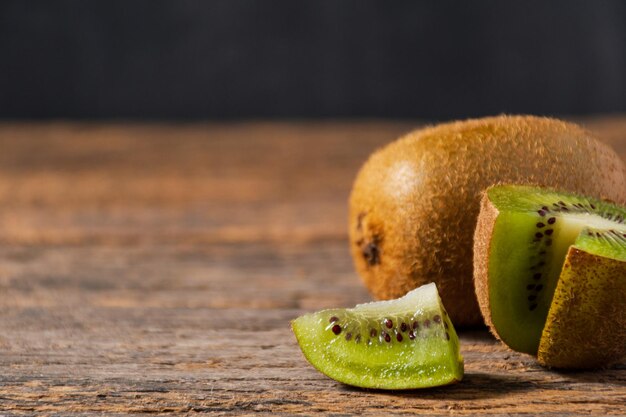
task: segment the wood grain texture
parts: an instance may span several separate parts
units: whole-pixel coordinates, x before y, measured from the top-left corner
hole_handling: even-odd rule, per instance
[[[304,360],[289,329],[289,320],[305,312],[333,306],[348,306],[370,299],[353,270],[348,251],[346,231],[347,196],[357,169],[371,151],[416,126],[410,123],[259,123],[180,125],[10,124],[0,126],[0,415],[180,414],[233,415],[259,414],[400,415],[626,415],[626,365],[600,372],[562,373],[544,370],[530,357],[509,351],[481,330],[460,332],[467,377],[457,385],[420,391],[380,392],[350,388],[322,376]],[[583,120],[626,160],[626,117]]]

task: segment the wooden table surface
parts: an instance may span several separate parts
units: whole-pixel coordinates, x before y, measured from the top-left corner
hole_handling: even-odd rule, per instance
[[[379,392],[349,388],[318,373],[304,359],[289,328],[289,320],[302,313],[333,306],[350,306],[371,299],[353,269],[348,252],[346,225],[347,197],[357,169],[372,150],[420,124],[407,122],[174,124],[1,123],[0,134],[0,415],[179,414],[237,415],[259,413],[271,414],[394,415],[424,414],[435,415],[626,415],[626,364],[603,372],[562,373],[543,370],[531,357],[509,351],[482,330],[461,332],[466,378],[455,386],[404,392]],[[626,158],[626,117],[607,117],[581,120]]]

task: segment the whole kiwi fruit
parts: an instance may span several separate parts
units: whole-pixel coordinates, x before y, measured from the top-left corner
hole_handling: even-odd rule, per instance
[[[542,186],[622,203],[626,203],[626,167],[617,154],[606,145],[596,140],[589,132],[574,124],[545,117],[504,115],[443,124],[414,131],[375,152],[359,171],[350,197],[349,218],[350,249],[357,270],[372,294],[379,299],[398,298],[413,288],[435,281],[453,321],[457,326],[469,326],[483,323],[473,287],[473,236],[480,205],[481,193],[488,187],[495,184],[510,183]]]

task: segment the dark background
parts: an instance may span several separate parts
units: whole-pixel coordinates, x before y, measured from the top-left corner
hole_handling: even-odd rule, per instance
[[[505,112],[568,115],[626,111],[626,3],[619,1],[341,1],[249,0],[199,1],[28,1],[0,1],[0,118],[159,119],[330,118],[389,118],[447,119]]]

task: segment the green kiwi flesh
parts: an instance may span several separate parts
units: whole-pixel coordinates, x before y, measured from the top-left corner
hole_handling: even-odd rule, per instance
[[[475,260],[477,292],[483,313],[493,332],[512,349],[536,355],[545,329],[557,327],[569,317],[575,317],[576,305],[570,303],[570,308],[552,311],[555,300],[561,301],[567,291],[562,287],[555,295],[555,290],[565,278],[569,282],[590,280],[594,276],[607,282],[596,282],[598,286],[607,286],[611,280],[617,282],[614,288],[625,288],[626,276],[611,276],[600,272],[610,264],[617,262],[623,265],[626,260],[626,208],[594,199],[527,186],[500,185],[489,188],[485,193],[475,238]],[[588,264],[584,273],[572,273],[570,263],[565,261],[572,256],[572,250],[584,253],[595,261]],[[576,295],[577,303],[591,310],[598,310],[608,300],[595,298],[593,293],[583,292]],[[483,232],[488,222],[492,228],[486,244]],[[624,311],[624,298],[621,298],[612,308]],[[553,366],[586,367],[574,359],[570,364]],[[565,352],[565,347],[554,338],[552,344]],[[487,280],[486,290],[481,296],[481,282]],[[563,328],[560,334],[581,330]],[[621,328],[616,331],[623,333],[624,322],[620,323]],[[593,332],[593,328],[584,328],[585,333]],[[606,317],[597,317],[596,320],[612,320]],[[481,268],[481,262],[486,263],[486,268]]]
[[[389,389],[409,389],[430,387],[449,384],[461,380],[463,375],[463,359],[459,352],[459,340],[452,324],[441,302],[435,284],[431,283],[411,291],[399,299],[361,304],[349,309],[330,309],[302,316],[292,321],[292,328],[305,357],[316,369],[333,379],[346,384],[366,388]]]

